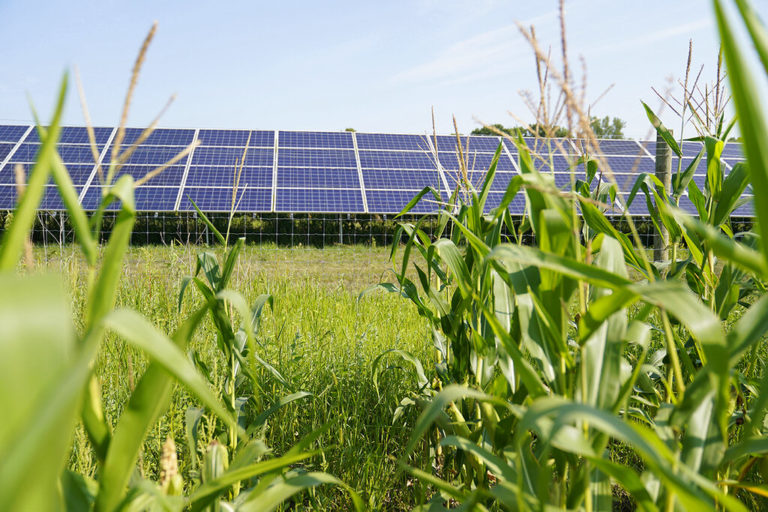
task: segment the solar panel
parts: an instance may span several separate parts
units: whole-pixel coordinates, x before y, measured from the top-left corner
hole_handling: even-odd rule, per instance
[[[747,164],[745,160],[735,159],[723,159],[724,162],[731,168],[733,168],[736,164],[741,163]]]
[[[628,156],[645,155],[645,153],[640,145],[636,141],[624,140],[598,140],[598,146],[599,152],[604,155],[624,155]],[[576,147],[580,147],[578,141]]]
[[[303,132],[279,131],[279,148],[340,148],[353,149],[353,142],[351,132]]]
[[[134,189],[135,208],[139,211],[173,211],[178,191],[178,187],[165,187],[143,186]],[[85,210],[96,210],[102,199],[102,192],[103,188],[100,186],[90,186],[83,198],[82,205]],[[122,203],[119,201],[115,201],[106,209],[110,211],[120,210]]]
[[[362,150],[370,149],[377,150],[425,151],[429,150],[430,146],[426,136],[416,135],[394,134],[379,134],[357,133],[356,136],[358,148]]]
[[[59,144],[90,144],[86,127],[62,127],[59,138]],[[113,129],[106,127],[94,127],[94,136],[96,144],[102,146],[107,142]],[[34,127],[25,140],[25,142],[31,142],[40,143],[40,138],[37,129]]]
[[[741,143],[729,142],[724,147],[721,155],[723,158],[738,159],[743,159],[744,157],[743,151]]]
[[[360,188],[359,176],[356,169],[336,168],[304,168],[278,167],[277,174],[277,186],[283,188]]]
[[[3,126],[0,126],[0,142],[10,142],[14,143],[18,142],[22,135],[26,132],[29,127],[28,126],[7,125]]]
[[[278,189],[276,199],[276,211],[281,212],[329,212],[360,213],[364,212],[361,190],[321,189]]]
[[[696,174],[706,175],[707,171],[707,165],[706,158],[703,157],[700,161],[699,164],[694,172]],[[694,160],[694,158],[683,158],[682,163],[681,170],[685,171],[688,167]],[[673,157],[672,162],[672,173],[674,174],[677,170],[678,159]]]
[[[67,166],[67,170],[72,180],[73,184],[78,185],[84,185],[87,181],[93,170],[94,164],[82,165],[72,164]],[[0,173],[0,184],[15,185],[15,173],[14,168],[16,164],[8,164]],[[27,178],[33,166],[34,165],[30,163],[21,164]],[[48,183],[53,184],[53,178],[49,177]]]
[[[382,169],[363,169],[362,172],[366,190],[377,189],[383,189],[394,190],[401,189],[418,191],[425,187],[430,186],[438,190],[442,188],[440,176],[437,171],[421,170]]]
[[[194,206],[189,202],[190,197],[201,210],[215,212],[229,212],[232,205],[232,188],[194,187],[186,187],[179,206],[179,211],[194,211]],[[269,212],[271,208],[271,202],[272,190],[265,188],[248,188],[238,191],[236,202],[238,211],[245,212]]]
[[[15,145],[16,144],[10,143],[0,143],[0,161],[4,160],[8,155],[11,151]]]
[[[436,164],[432,156],[424,151],[423,153],[415,152],[375,151],[369,150],[365,151],[359,151],[361,166],[364,169],[436,169]]]
[[[683,141],[681,149],[684,157],[695,157],[705,147],[702,143],[694,141]]]
[[[570,155],[578,153],[567,139],[559,138],[554,138],[550,139],[526,137],[524,140],[530,151],[535,154],[542,155],[547,155],[551,154],[556,155]]]
[[[463,153],[472,152],[483,152],[494,153],[498,147],[500,142],[500,138],[495,136],[460,136],[461,149]],[[457,151],[459,143],[456,136],[445,136],[437,135],[437,150],[453,153]]]
[[[194,129],[155,129],[142,143],[142,145],[156,145],[179,146],[185,146],[190,144],[194,138]],[[126,128],[122,146],[129,146],[138,140],[144,130],[139,128]]]
[[[392,191],[366,190],[366,197],[368,205],[368,209],[370,213],[392,214],[398,214],[417,194],[411,191],[397,190]],[[430,193],[421,198],[411,211],[413,213],[436,213],[441,207]]]
[[[158,174],[153,175],[150,179],[146,181],[146,185],[151,186],[170,186],[179,187],[184,170],[184,166],[170,166]],[[127,165],[122,167],[117,174],[116,179],[123,175],[130,174],[137,181],[143,178],[156,169],[156,166]]]
[[[244,147],[250,138],[249,147],[257,147],[272,148],[274,145],[274,131],[228,130],[222,130],[204,129],[199,131],[198,140],[202,146]]]
[[[194,166],[190,166],[186,182],[186,186],[213,186],[232,187],[235,180],[235,172],[234,167],[218,166]],[[271,187],[273,171],[271,167],[243,167],[240,176],[239,187]]]
[[[195,149],[192,158],[191,165],[220,166],[224,166],[233,169],[237,163],[243,159],[244,147],[237,148],[215,147],[199,147]],[[260,166],[265,167],[273,165],[273,149],[258,148],[260,149],[249,148],[245,156],[245,166]]]
[[[499,206],[504,195],[504,192],[492,192],[489,193],[484,206],[484,213],[488,213]],[[524,212],[526,203],[524,194],[517,194],[509,205],[510,213],[514,215],[522,215]]]
[[[45,190],[38,209],[47,211],[56,210],[65,210],[58,191],[55,186],[46,186]],[[15,208],[16,204],[16,187],[9,185],[0,185],[0,209],[4,209],[9,210]],[[76,187],[76,190],[79,194],[81,187]]]
[[[278,152],[278,164],[282,167],[344,167],[355,168],[357,167],[354,151],[348,150],[324,149],[280,149]]]
[[[467,170],[480,171],[487,171],[490,167],[494,155],[489,153],[479,153],[471,152],[464,155],[464,159]],[[456,154],[441,152],[438,156],[443,167],[447,169],[460,169],[459,156]],[[515,171],[516,169],[509,157],[505,153],[501,153],[497,165],[497,170]]]
[[[91,148],[87,145],[63,144],[58,144],[58,151],[62,159],[65,164],[78,163],[94,163],[94,159]],[[37,154],[42,144],[36,143],[22,143],[11,158],[10,162],[29,163],[34,162]]]

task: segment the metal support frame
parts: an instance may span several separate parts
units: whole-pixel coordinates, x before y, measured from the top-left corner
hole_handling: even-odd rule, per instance
[[[275,129],[274,133],[273,156],[273,169],[272,184],[271,205],[270,212],[276,212],[276,201],[278,173],[278,162],[279,140],[279,131]]]
[[[179,189],[175,203],[173,211],[178,211],[179,209],[182,198],[191,164],[194,153],[197,148],[195,147],[188,155],[181,181],[179,185]],[[194,133],[192,144],[193,144],[198,140],[200,129],[196,129]]]
[[[97,162],[95,163],[91,173],[88,178],[78,198],[78,203],[81,204],[95,176],[97,175],[99,166],[101,166],[105,157],[108,152],[116,133],[119,128],[115,127],[110,134],[110,135],[104,146]]]
[[[0,173],[6,165],[10,160],[18,149],[22,144],[34,127],[34,125],[30,125],[26,130],[19,140],[14,146],[9,153],[5,158],[0,164]]]
[[[362,198],[364,213],[368,214],[368,209],[366,189],[364,183],[361,163],[357,141],[355,132],[351,132],[356,163]]]

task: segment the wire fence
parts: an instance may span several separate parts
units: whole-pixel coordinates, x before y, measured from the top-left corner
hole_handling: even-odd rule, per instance
[[[209,214],[209,219],[221,233],[227,233],[228,227],[230,240],[242,237],[250,244],[271,244],[288,247],[301,246],[323,247],[341,245],[390,246],[397,235],[405,242],[405,234],[398,235],[398,226],[402,223],[419,223],[419,227],[433,239],[438,231],[438,218],[434,215],[391,216],[386,215],[336,214],[307,214],[273,213],[269,214],[235,214],[230,221],[228,214]],[[131,241],[132,245],[209,245],[217,243],[215,236],[201,218],[194,212],[139,212],[137,216]],[[31,237],[34,243],[42,245],[62,245],[74,242],[74,234],[67,213],[58,211],[39,211]],[[634,218],[644,247],[652,248],[657,235],[651,218]],[[102,242],[106,241],[117,217],[117,212],[107,212],[105,216],[100,237]],[[752,218],[733,218],[731,224],[735,233],[751,230]],[[613,224],[620,232],[629,233],[627,222],[618,217],[611,220]],[[12,217],[12,212],[0,212],[0,227],[7,225]],[[536,241],[529,229],[522,237],[522,244],[532,244]],[[522,222],[522,218],[512,218],[513,226],[516,230]],[[502,234],[513,239],[509,231]]]

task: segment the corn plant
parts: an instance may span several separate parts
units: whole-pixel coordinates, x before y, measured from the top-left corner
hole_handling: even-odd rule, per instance
[[[426,405],[402,460],[404,464],[420,437],[432,431],[445,454],[435,449],[434,471],[405,467],[437,492],[423,508],[440,511],[458,500],[466,510],[528,509],[609,510],[614,504],[614,489],[621,486],[640,510],[742,510],[761,506],[765,492],[758,469],[768,452],[765,423],[768,401],[768,375],[754,379],[743,373],[768,329],[768,300],[762,293],[768,262],[766,248],[752,237],[744,244],[729,233],[728,221],[748,178],[757,196],[768,191],[768,157],[763,146],[768,137],[768,121],[756,115],[759,99],[722,5],[714,2],[749,163],[723,178],[719,155],[723,141],[705,139],[708,155],[708,184],[701,196],[700,220],[687,217],[674,207],[691,169],[679,172],[672,192],[645,175],[635,189],[646,191],[656,224],[668,226],[695,254],[665,275],[648,262],[645,251],[609,223],[604,202],[613,192],[580,184],[571,192],[558,191],[548,175],[538,171],[522,138],[516,138],[521,174],[511,182],[500,207],[483,216],[485,196],[495,171],[492,165],[482,189],[455,213],[440,212],[449,235],[432,240],[416,226],[402,225],[407,238],[402,269],[396,269],[397,282],[382,286],[409,299],[430,322],[440,351],[438,384],[421,381],[419,398]],[[525,193],[528,219],[538,246],[529,248],[504,239],[507,203],[518,193]],[[767,33],[745,1],[735,2],[768,73]],[[755,204],[761,230],[768,221],[764,204]],[[739,307],[745,311],[730,327],[722,320]],[[406,266],[419,277],[415,283],[406,277]],[[629,279],[627,267],[636,269],[640,280]],[[614,450],[624,450],[621,463],[612,456]],[[715,257],[725,265],[715,274]],[[407,257],[416,248],[419,262]]]

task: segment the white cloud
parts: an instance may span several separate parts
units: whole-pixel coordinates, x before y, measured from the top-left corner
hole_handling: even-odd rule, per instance
[[[522,56],[530,53],[528,46],[522,37],[516,24],[511,24],[483,32],[452,44],[440,52],[431,60],[402,71],[391,78],[391,82],[396,84],[409,83],[456,83],[491,78],[510,72]],[[523,27],[555,19],[558,11],[550,11],[539,16],[523,21]]]
[[[669,27],[653,32],[647,33],[635,38],[603,44],[593,52],[590,52],[591,55],[596,55],[636,49],[656,43],[682,35],[691,34],[695,32],[712,26],[712,19],[708,18],[704,18],[679,25]]]

